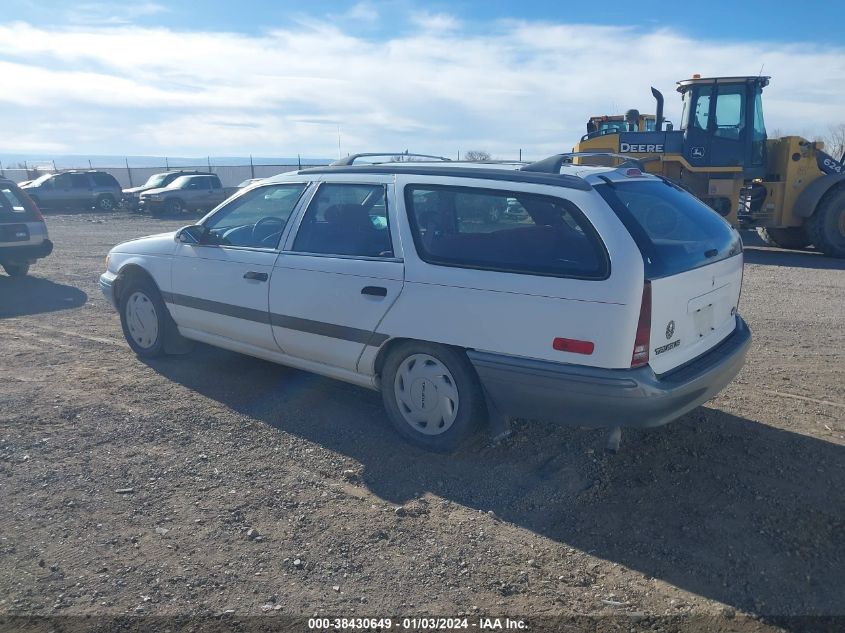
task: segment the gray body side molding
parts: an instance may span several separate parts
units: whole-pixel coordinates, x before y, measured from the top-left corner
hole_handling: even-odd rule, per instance
[[[796,201],[794,209],[794,215],[798,217],[805,218],[812,216],[824,195],[833,187],[841,183],[845,183],[845,173],[841,174],[830,174],[822,176],[811,183],[803,190]]]

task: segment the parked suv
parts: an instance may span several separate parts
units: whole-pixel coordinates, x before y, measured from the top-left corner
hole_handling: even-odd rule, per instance
[[[70,171],[42,176],[22,187],[40,208],[60,208],[65,207],[88,208],[95,207],[102,211],[113,211],[122,198],[122,190],[117,180],[108,172],[91,170],[89,171]]]
[[[53,244],[48,238],[47,228],[39,209],[27,195],[12,181],[0,178],[0,264],[9,276],[22,276],[27,274],[30,265],[40,258],[46,257],[52,252]]]
[[[173,182],[176,178],[186,175],[211,175],[210,173],[193,170],[174,170],[151,175],[143,185],[126,189],[123,190],[123,205],[132,210],[139,210],[140,194],[151,189],[165,188]]]
[[[176,215],[186,211],[209,210],[221,203],[234,192],[236,188],[224,188],[218,176],[213,174],[205,175],[184,175],[177,178],[165,187],[150,189],[140,194],[139,207],[142,211],[148,211],[156,217],[166,213]]]
[[[195,224],[173,233],[133,240],[113,247],[99,284],[117,308],[127,342],[138,356],[156,356],[189,338],[381,391],[389,418],[402,436],[432,450],[453,450],[485,417],[501,424],[511,417],[540,418],[578,426],[647,427],[668,423],[716,395],[740,370],[750,343],[750,331],[738,313],[743,266],[740,235],[719,215],[675,184],[633,168],[565,166],[566,154],[521,167],[420,163],[354,164],[355,156],[329,167],[305,169],[273,177],[241,192]],[[499,214],[484,211],[512,207],[514,199],[526,213]]]

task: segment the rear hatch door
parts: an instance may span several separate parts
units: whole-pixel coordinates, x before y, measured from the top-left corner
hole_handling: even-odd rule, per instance
[[[735,328],[743,274],[742,244],[738,233],[724,219],[702,202],[676,185],[656,178],[633,178],[609,183],[596,187],[631,233],[643,256],[646,277],[651,283],[652,300],[649,363],[657,375],[665,373],[705,353],[727,337]]]

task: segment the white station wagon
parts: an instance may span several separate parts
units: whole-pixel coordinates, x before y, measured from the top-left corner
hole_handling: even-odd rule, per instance
[[[500,431],[510,418],[536,418],[589,427],[610,427],[617,446],[620,427],[652,427],[674,420],[717,394],[741,369],[752,335],[738,312],[743,272],[742,244],[738,233],[719,215],[673,183],[630,168],[572,166],[572,155],[559,155],[528,165],[475,164],[427,161],[355,164],[358,154],[327,167],[305,169],[266,179],[237,193],[196,224],[175,232],[124,242],[111,250],[100,288],[118,309],[126,340],[138,356],[150,357],[179,349],[188,338],[381,391],[389,418],[401,435],[431,450],[453,450],[486,418]]]

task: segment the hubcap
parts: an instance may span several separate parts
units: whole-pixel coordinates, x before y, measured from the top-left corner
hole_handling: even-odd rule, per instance
[[[101,200],[100,207],[105,210],[109,210],[113,207],[112,200],[109,198],[102,198]]]
[[[158,321],[155,306],[148,296],[142,292],[138,291],[132,294],[127,301],[125,309],[127,328],[132,338],[137,345],[145,349],[152,347],[156,343],[158,336]]]
[[[414,354],[405,359],[398,369],[394,383],[394,391],[399,409],[404,419],[415,431],[427,435],[439,435],[451,428],[457,416],[459,404],[459,395],[454,379],[447,367],[436,358],[426,354]]]

